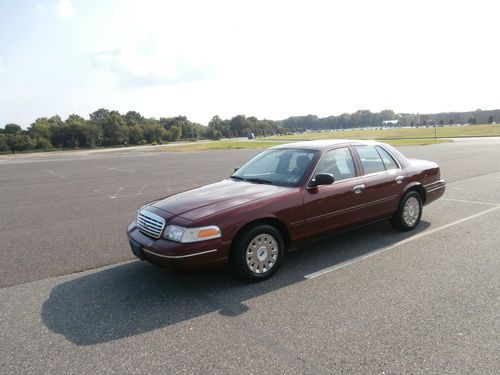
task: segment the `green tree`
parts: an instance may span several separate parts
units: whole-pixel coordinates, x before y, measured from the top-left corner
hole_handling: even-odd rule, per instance
[[[160,125],[156,120],[152,119],[148,119],[143,127],[143,131],[146,142],[152,144],[156,144],[161,143],[162,138],[166,135],[166,131],[163,126]]]
[[[39,150],[50,151],[48,150],[53,150],[54,148],[50,140],[50,139],[43,137],[39,137],[35,140],[34,141],[34,148]]]
[[[8,134],[7,137],[7,143],[11,151],[15,153],[15,152],[20,151],[28,151],[33,149],[33,142],[29,136],[23,134],[17,133],[13,134]]]
[[[380,112],[378,118],[379,116],[379,122],[382,123],[382,121],[395,120],[397,117],[394,111],[390,109],[385,109]]]
[[[52,125],[46,117],[41,117],[43,118],[37,118],[33,124],[28,128],[28,132],[30,136],[34,139],[41,137],[45,138],[50,139],[52,135],[52,133],[51,129]]]
[[[225,120],[221,120],[219,116],[215,115],[210,121],[208,125],[208,130],[211,131],[211,136],[208,137],[214,138],[213,137],[216,132],[220,133],[220,137],[229,137],[230,133],[230,128],[229,121]]]
[[[6,125],[5,125],[3,133],[6,134],[12,134],[21,133],[22,129],[19,125],[11,123]]]
[[[251,132],[251,126],[245,115],[237,115],[230,120],[230,135],[233,136],[245,136],[249,133]]]
[[[182,131],[180,127],[178,126],[172,126],[170,130],[170,140],[173,141],[178,141],[180,140],[182,135]]]
[[[50,150],[54,148],[51,142],[52,134],[52,123],[46,117],[42,117],[35,120],[35,121],[28,129],[28,135],[33,139],[35,149],[46,150]]]
[[[123,117],[124,120],[127,126],[139,125],[143,124],[145,119],[144,118],[141,114],[135,111],[128,111]]]
[[[65,146],[71,148],[90,147],[90,142],[89,138],[88,129],[86,125],[86,121],[82,117],[75,114],[71,114],[65,122]]]
[[[116,111],[112,111],[104,118],[98,120],[100,124],[103,132],[103,144],[107,146],[122,145],[127,143],[128,139],[128,128],[125,123],[121,115]]]
[[[143,128],[137,124],[133,124],[135,125],[129,126],[128,136],[129,134],[129,143],[133,145],[137,145],[141,143],[144,139],[144,135]]]
[[[1,134],[0,135],[0,152],[5,152],[10,151],[10,149],[9,145],[7,141],[7,135]]]

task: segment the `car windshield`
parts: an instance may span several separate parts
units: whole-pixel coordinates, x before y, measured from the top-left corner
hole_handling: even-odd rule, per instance
[[[297,149],[283,149],[271,149],[261,152],[236,171],[230,178],[237,180],[243,180],[254,183],[269,184],[291,187],[299,186],[317,151],[313,150]]]

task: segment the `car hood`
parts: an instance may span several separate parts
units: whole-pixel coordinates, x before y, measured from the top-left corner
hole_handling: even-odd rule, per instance
[[[192,221],[224,210],[286,191],[290,188],[264,184],[258,184],[241,181],[235,181],[229,179],[207,185],[162,199],[152,204],[152,206],[172,214]]]

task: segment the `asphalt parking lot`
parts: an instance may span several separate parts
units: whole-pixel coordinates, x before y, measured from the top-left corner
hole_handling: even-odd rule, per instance
[[[453,374],[460,373],[497,374],[500,366],[500,138],[464,139],[448,144],[399,148],[406,156],[437,161],[448,184],[444,198],[426,207],[420,226],[411,233],[397,233],[385,222],[313,243],[290,254],[280,270],[272,279],[258,284],[245,284],[226,271],[181,276],[133,259],[125,237],[125,229],[141,203],[223,178],[257,151],[239,150],[192,153],[115,153],[20,159],[0,158],[0,253],[2,260],[0,267],[0,374],[33,373],[83,373],[254,374],[418,373]]]

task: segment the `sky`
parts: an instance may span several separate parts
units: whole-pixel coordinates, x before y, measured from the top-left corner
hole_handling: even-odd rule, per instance
[[[147,117],[187,116],[191,120],[206,125],[215,114],[227,119],[239,114],[277,120],[293,116],[313,114],[321,117],[364,109],[378,111],[388,108],[397,112],[424,113],[500,108],[500,58],[498,16],[500,8],[497,1],[399,0],[309,1],[129,0],[0,0],[0,127],[11,122],[27,128],[36,118],[58,114],[65,118],[74,112],[88,119],[88,114],[100,108],[114,109],[124,113],[132,109]]]

